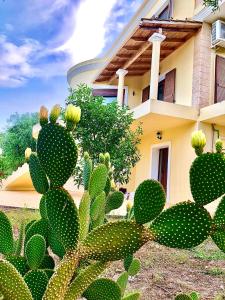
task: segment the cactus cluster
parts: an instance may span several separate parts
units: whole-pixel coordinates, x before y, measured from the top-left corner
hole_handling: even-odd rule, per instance
[[[69,105],[65,114],[65,126],[58,124],[57,120],[60,114],[59,106],[53,107],[49,119],[47,109],[42,107],[40,113],[40,123],[42,127],[37,140],[37,153],[26,152],[34,187],[42,196],[40,203],[40,218],[26,225],[23,246],[23,256],[19,240],[15,251],[11,224],[3,212],[0,213],[0,252],[5,256],[0,262],[0,292],[5,299],[13,300],[17,299],[36,300],[74,300],[83,297],[89,300],[97,300],[101,299],[112,300],[136,300],[140,298],[140,293],[127,294],[126,289],[129,276],[135,276],[140,269],[140,262],[132,255],[147,242],[154,241],[167,246],[177,248],[191,248],[201,243],[211,235],[216,244],[223,250],[225,237],[224,222],[225,198],[221,201],[213,221],[203,205],[224,194],[224,155],[222,151],[205,155],[202,151],[197,151],[198,155],[191,168],[190,177],[192,193],[195,202],[186,201],[164,210],[166,199],[165,193],[161,184],[153,180],[147,180],[140,184],[134,196],[134,204],[132,208],[128,204],[128,212],[125,219],[117,221],[111,221],[107,218],[107,214],[121,206],[124,200],[123,194],[115,188],[109,153],[99,155],[99,164],[94,166],[88,153],[84,153],[83,178],[84,193],[78,209],[69,193],[65,190],[64,185],[72,174],[77,162],[77,147],[70,131],[75,128],[80,116],[80,109]],[[125,270],[116,281],[106,278],[100,278],[101,273],[115,260],[124,260],[124,266]],[[53,259],[49,254],[53,252],[58,258],[59,262],[56,267]],[[201,187],[195,183],[194,177],[201,181]],[[214,162],[218,165],[214,169]]]

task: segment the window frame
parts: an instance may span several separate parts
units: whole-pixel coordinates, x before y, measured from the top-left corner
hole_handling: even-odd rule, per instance
[[[91,86],[92,89],[103,90],[108,90],[106,89],[113,90],[118,90],[118,86],[116,85],[95,85],[97,84]],[[124,86],[124,92],[125,90],[124,97],[124,105],[127,106],[128,106],[128,86]]]

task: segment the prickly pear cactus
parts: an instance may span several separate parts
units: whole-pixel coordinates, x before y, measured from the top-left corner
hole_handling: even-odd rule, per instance
[[[137,189],[134,199],[134,206],[127,204],[127,214],[125,219],[114,221],[109,220],[106,215],[123,204],[124,196],[117,189],[113,181],[113,171],[108,153],[100,155],[98,164],[94,165],[89,155],[85,152],[83,177],[84,193],[78,209],[72,197],[63,186],[72,174],[77,160],[77,149],[75,141],[71,134],[80,118],[80,109],[69,105],[65,113],[65,127],[56,122],[61,112],[60,106],[54,106],[48,119],[48,110],[42,107],[40,113],[40,123],[42,127],[37,140],[37,155],[32,155],[31,151],[26,151],[27,159],[31,158],[30,165],[30,170],[35,188],[43,194],[40,204],[40,218],[26,225],[25,230],[25,239],[22,238],[25,255],[21,257],[21,249],[15,252],[12,227],[4,213],[0,212],[0,251],[4,256],[4,260],[0,260],[0,292],[6,300],[75,300],[83,297],[89,300],[138,300],[141,295],[137,292],[128,294],[126,290],[129,277],[137,274],[140,269],[140,261],[134,257],[134,253],[146,243],[152,241],[174,248],[191,248],[201,243],[211,235],[216,244],[224,251],[225,237],[225,198],[223,198],[212,221],[208,212],[203,206],[217,198],[224,195],[224,166],[224,154],[221,146],[221,142],[217,142],[216,153],[204,154],[205,139],[203,133],[194,134],[192,144],[198,156],[191,167],[190,176],[192,194],[195,202],[186,201],[164,210],[166,198],[165,193],[161,185],[154,180],[145,180]],[[110,262],[123,259],[125,270],[116,281],[104,278],[98,278],[104,270],[110,266]],[[50,255],[49,247],[58,257],[59,262],[56,268],[54,259]]]

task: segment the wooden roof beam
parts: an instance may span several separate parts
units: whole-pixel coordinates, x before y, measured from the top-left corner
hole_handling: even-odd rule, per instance
[[[164,33],[165,32],[172,32],[176,33],[180,32],[184,33],[188,33],[192,32],[193,34],[199,29],[197,28],[185,28],[179,27],[181,28],[177,27],[176,28],[170,27],[160,27],[162,26],[157,27],[142,25],[142,23],[139,27],[144,30],[152,31],[156,31],[160,28],[158,27],[162,28],[162,32]]]
[[[149,41],[146,42],[138,49],[136,53],[133,54],[130,58],[121,68],[123,69],[127,69],[136,59],[148,49],[151,45]],[[109,82],[111,83],[116,77],[116,74],[114,74],[111,78]]]
[[[186,41],[186,38],[168,38],[168,36],[165,40],[165,42],[172,43],[182,43]],[[146,42],[148,39],[141,37],[132,37],[131,40],[141,42]]]
[[[136,51],[140,49],[139,47],[129,46],[125,46],[122,48],[128,51]],[[163,51],[164,50],[173,51],[177,48],[173,47],[161,46],[161,50]],[[150,44],[150,42],[148,42],[149,46],[150,49],[147,48],[146,50],[151,50],[152,48]],[[165,41],[166,43],[166,40]]]

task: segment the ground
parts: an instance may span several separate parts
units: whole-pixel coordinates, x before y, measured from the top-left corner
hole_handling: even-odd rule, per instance
[[[142,265],[142,270],[137,276],[129,279],[129,291],[136,290],[141,291],[143,300],[167,300],[174,299],[174,295],[180,292],[190,292],[194,290],[201,294],[201,300],[214,300],[215,296],[220,295],[225,295],[225,256],[213,243],[210,239],[204,243],[191,251],[183,250],[177,250],[164,247],[154,243],[148,243],[137,252],[135,256],[141,259]],[[27,221],[38,218],[38,212],[27,210],[6,209],[5,211],[12,221],[16,234],[18,226],[23,219]],[[107,276],[116,279],[124,270],[121,262],[114,262],[107,271]],[[225,298],[220,297],[215,300],[221,300]]]

